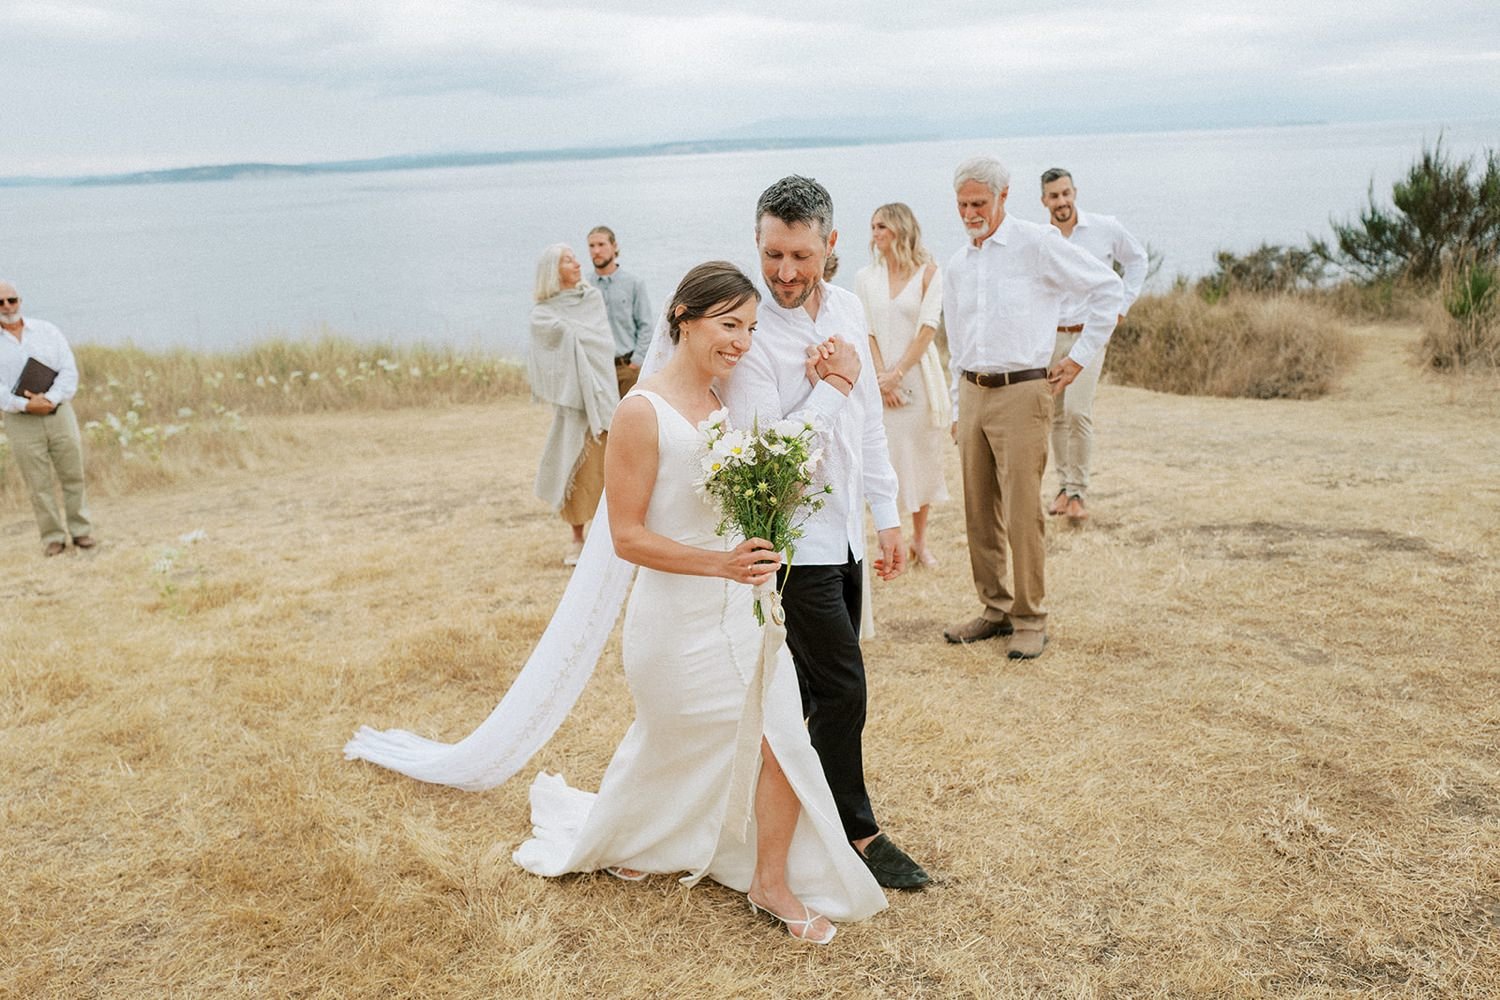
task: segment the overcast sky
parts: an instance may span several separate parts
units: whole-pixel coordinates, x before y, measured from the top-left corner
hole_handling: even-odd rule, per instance
[[[1313,0],[1211,6],[1198,0],[1060,0],[1014,4],[984,0],[845,0],[839,3],[688,3],[648,0],[620,4],[458,0],[5,0],[1,5],[0,176],[85,174],[242,161],[302,162],[415,153],[610,145],[755,134],[996,135],[1228,126],[1303,121],[1500,119],[1500,3],[1488,0]]]

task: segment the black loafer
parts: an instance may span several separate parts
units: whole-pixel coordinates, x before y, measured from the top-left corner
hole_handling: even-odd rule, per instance
[[[887,837],[882,832],[866,845],[860,855],[880,886],[895,889],[920,889],[931,881],[930,875]]]

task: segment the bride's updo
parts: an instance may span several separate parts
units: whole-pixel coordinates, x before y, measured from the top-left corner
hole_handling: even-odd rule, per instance
[[[673,344],[679,343],[682,322],[730,313],[749,299],[761,300],[760,292],[746,275],[733,264],[725,261],[711,261],[697,265],[686,274],[675,291],[667,312],[669,319],[669,335]]]

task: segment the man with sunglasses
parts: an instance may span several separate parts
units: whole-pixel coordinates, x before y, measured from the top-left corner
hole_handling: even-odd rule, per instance
[[[90,549],[96,545],[86,504],[80,432],[70,402],[78,386],[78,372],[71,349],[57,327],[43,320],[22,318],[21,298],[14,284],[0,280],[0,408],[9,445],[29,491],[46,557],[62,554],[70,537],[75,548]],[[65,520],[59,513],[54,492],[54,476],[63,490]],[[24,372],[34,389],[21,385]]]

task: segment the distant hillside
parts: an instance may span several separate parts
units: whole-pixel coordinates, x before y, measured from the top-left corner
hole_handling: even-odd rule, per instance
[[[752,137],[665,142],[653,144],[600,148],[573,148],[500,152],[425,154],[298,164],[254,163],[234,163],[71,178],[21,177],[0,177],[0,186],[93,186],[180,183],[230,180],[247,177],[288,176],[431,169],[493,165],[518,162],[576,160],[729,152],[745,150],[784,149],[858,145],[894,141],[892,137],[798,137],[782,138]]]

